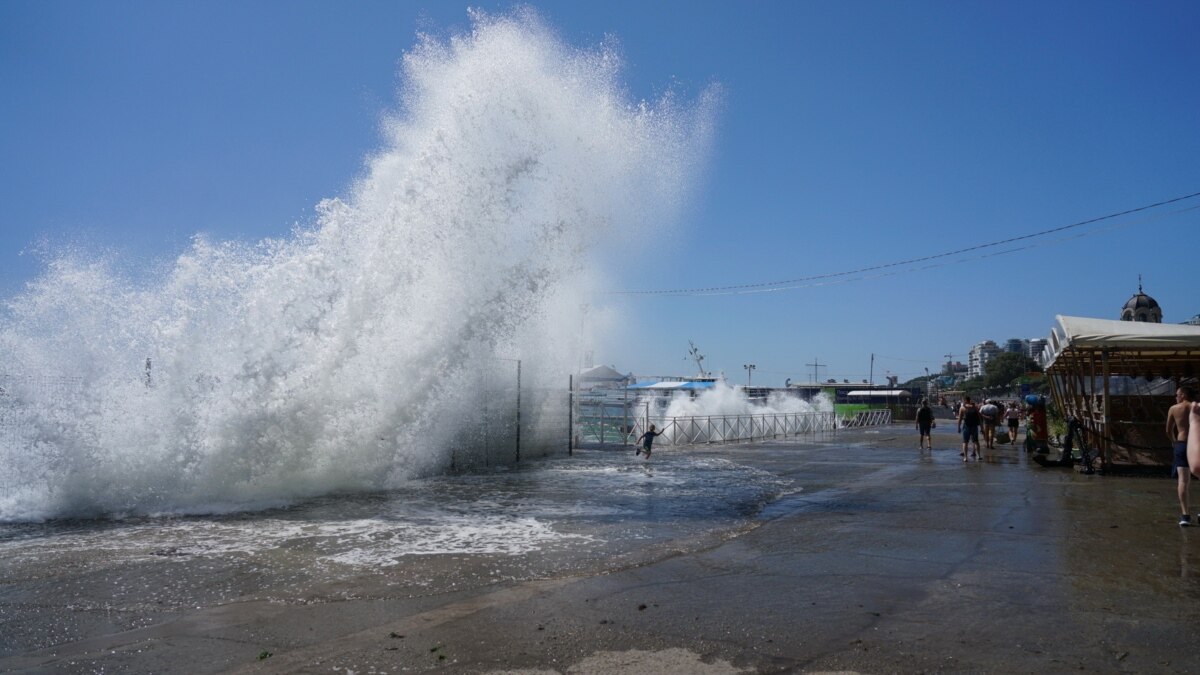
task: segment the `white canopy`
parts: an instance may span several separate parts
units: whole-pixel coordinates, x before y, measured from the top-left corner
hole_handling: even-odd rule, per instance
[[[1122,349],[1144,351],[1200,351],[1200,326],[1124,321],[1058,315],[1057,319],[1058,325],[1051,332],[1044,362],[1047,366],[1061,353],[1068,349],[1083,350]]]

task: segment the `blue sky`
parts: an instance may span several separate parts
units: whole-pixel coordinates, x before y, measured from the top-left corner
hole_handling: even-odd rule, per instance
[[[627,289],[666,290],[763,283],[853,270],[971,247],[1200,192],[1200,5],[1193,2],[646,2],[530,3],[570,46],[590,47],[612,35],[620,42],[630,100],[655,98],[672,86],[686,96],[719,82],[723,93],[713,151],[694,198],[667,240],[626,270]],[[147,268],[184,250],[195,233],[240,241],[287,235],[295,223],[312,222],[317,201],[346,192],[380,142],[379,119],[395,107],[399,61],[421,30],[441,35],[470,26],[465,5],[441,2],[72,2],[8,0],[0,5],[0,200],[0,296],[10,297],[39,273],[38,242],[116,252],[130,269]],[[889,372],[908,379],[985,339],[1045,337],[1056,313],[1115,318],[1142,273],[1146,290],[1163,305],[1166,321],[1180,322],[1200,312],[1194,261],[1200,222],[1199,198],[1073,231],[1090,237],[1030,239],[1035,247],[1005,254],[1006,246],[940,259],[938,267],[759,294],[618,296],[596,299],[629,317],[594,357],[627,372],[689,374],[687,340],[695,340],[712,368],[744,382],[746,363],[755,363],[755,383],[807,379],[817,358],[821,377],[867,378],[873,352],[876,381]],[[503,13],[511,4],[486,2],[474,6]]]

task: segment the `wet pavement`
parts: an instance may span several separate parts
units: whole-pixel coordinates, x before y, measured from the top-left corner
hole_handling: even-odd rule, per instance
[[[961,462],[950,424],[935,429],[935,451],[917,451],[915,430],[899,427],[843,431],[804,441],[657,450],[648,468],[628,452],[554,460],[630,467],[628,473],[579,490],[603,492],[630,480],[627,493],[579,499],[579,512],[551,521],[563,537],[519,555],[493,548],[402,557],[370,573],[335,562],[318,574],[306,552],[272,547],[283,560],[255,557],[237,565],[198,555],[152,578],[134,564],[97,565],[94,555],[36,578],[2,579],[0,611],[23,618],[0,624],[12,638],[0,655],[0,670],[20,672],[639,672],[671,673],[796,672],[1200,672],[1200,652],[1193,644],[1200,607],[1200,528],[1178,528],[1172,479],[1104,476],[1037,467],[1016,447],[987,451],[983,461]],[[673,508],[682,500],[736,500],[734,507]],[[91,589],[87,607],[73,608],[70,587]],[[653,480],[689,477],[674,489],[657,489]],[[104,592],[118,617],[103,615]],[[648,509],[662,518],[640,523]],[[714,487],[725,476],[733,486]]]

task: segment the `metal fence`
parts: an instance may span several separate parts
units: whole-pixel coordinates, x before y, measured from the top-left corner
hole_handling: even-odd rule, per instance
[[[495,359],[478,369],[476,386],[479,403],[474,414],[465,419],[455,418],[446,422],[455,428],[449,440],[447,463],[450,470],[469,472],[500,465],[512,465],[524,459],[548,456],[569,450],[568,435],[572,424],[568,392],[559,387],[538,386],[539,374],[511,359]],[[0,371],[0,461],[1,467],[10,455],[25,454],[38,440],[38,416],[32,414],[34,404],[43,414],[47,405],[69,413],[73,409],[70,401],[85,393],[83,378],[52,375],[23,375]],[[0,470],[0,488],[10,475]]]
[[[24,398],[32,397],[44,403],[60,404],[83,393],[83,380],[79,377],[52,375],[23,375],[0,372],[0,439],[14,439],[26,430],[28,421],[21,413],[19,403]]]
[[[837,418],[834,412],[806,412],[802,413],[787,413],[677,417],[669,417],[649,422],[658,426],[662,436],[658,443],[666,445],[686,445],[745,442],[784,438],[812,433],[836,430]],[[645,417],[634,419],[632,431],[620,439],[622,443],[632,443],[646,431],[647,421]]]
[[[858,428],[889,425],[894,421],[893,411],[886,408],[857,411],[843,415],[831,412],[778,413],[668,417],[663,414],[666,400],[630,398],[627,392],[609,391],[577,392],[572,407],[572,446],[589,445],[609,446],[631,444],[645,432],[649,420],[664,434],[658,443],[669,445],[746,442],[788,437],[843,428]]]
[[[574,446],[582,443],[615,444],[622,444],[626,436],[633,431],[635,421],[642,413],[644,406],[638,404],[637,397],[630,397],[627,392],[578,392],[574,398],[573,413],[574,417],[573,432]]]
[[[873,409],[871,410],[856,411],[853,415],[848,415],[841,420],[840,426],[848,428],[879,426],[891,425],[893,418],[891,409]]]
[[[536,369],[515,359],[495,358],[480,367],[476,373],[478,381],[473,383],[481,403],[475,415],[466,420],[458,419],[453,421],[457,431],[450,447],[449,468],[453,471],[469,472],[518,463],[523,459],[549,456],[569,449],[568,437],[572,422],[570,391],[533,384],[543,381]]]

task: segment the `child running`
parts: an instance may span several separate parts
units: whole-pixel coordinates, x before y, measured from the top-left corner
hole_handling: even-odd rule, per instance
[[[636,442],[642,445],[634,455],[640,455],[644,453],[648,460],[651,455],[653,441],[655,437],[662,435],[662,432],[656,432],[656,426],[651,424],[648,431],[641,435]]]

